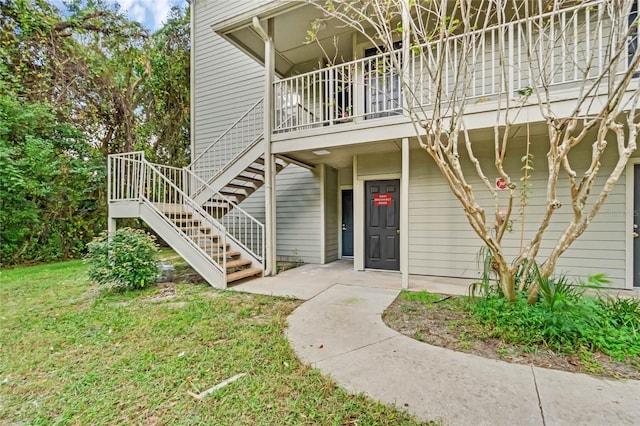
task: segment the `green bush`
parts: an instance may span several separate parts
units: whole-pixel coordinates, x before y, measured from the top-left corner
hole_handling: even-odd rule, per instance
[[[85,245],[105,227],[106,211],[105,193],[106,187],[106,161],[102,154],[88,144],[82,132],[71,124],[61,121],[51,106],[45,103],[29,102],[10,93],[4,95],[0,81],[0,262],[4,265],[37,262],[44,262],[77,257],[85,250]]]
[[[155,242],[155,238],[141,230],[136,230],[129,228],[122,228],[111,234],[104,232],[97,238],[88,244],[88,252],[84,260],[90,265],[88,272],[89,278],[101,285],[108,285],[129,290],[141,288],[156,282],[159,272],[155,260],[155,256],[158,251],[158,247]]]
[[[586,282],[578,280],[575,285],[570,285],[564,277],[554,277],[537,281],[541,284],[540,299],[534,304],[527,304],[526,292],[519,293],[516,301],[512,304],[496,290],[482,298],[476,298],[470,306],[471,311],[481,323],[491,325],[494,331],[493,335],[511,343],[544,346],[563,352],[579,353],[585,349],[592,351],[600,351],[618,359],[640,357],[640,302],[636,299],[603,298],[584,295],[586,288],[597,287],[606,281],[601,274],[589,278]]]

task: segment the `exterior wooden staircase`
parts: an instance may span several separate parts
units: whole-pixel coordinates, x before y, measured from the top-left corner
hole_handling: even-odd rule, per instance
[[[141,218],[206,280],[214,287],[226,288],[227,284],[246,278],[262,275],[264,268],[265,241],[264,226],[238,205],[264,184],[266,171],[263,141],[263,103],[261,99],[207,148],[187,167],[183,169],[148,163],[141,152],[118,154],[109,157],[108,174],[109,219],[129,217]],[[275,159],[274,172],[279,172],[287,166],[288,160]]]
[[[215,218],[219,218],[227,214],[234,206],[239,204],[265,184],[265,171],[264,156],[261,156],[242,169],[234,176],[228,176],[225,183],[216,194],[211,191],[211,196],[205,200],[206,194],[197,198],[205,210]],[[288,164],[285,160],[277,159],[275,165],[274,173],[278,173],[285,168]],[[232,200],[233,204],[228,203],[227,200]],[[220,197],[221,194],[224,198]]]
[[[200,180],[188,168],[182,169],[149,163],[145,160],[143,152],[110,155],[108,163],[109,177],[108,182],[109,218],[141,218],[168,244],[181,256],[211,285],[218,288],[226,288],[228,284],[246,278],[262,275],[264,268],[264,226],[254,218],[242,210],[234,201],[215,191],[205,184],[202,188],[228,206],[227,213],[215,218],[190,196],[191,185]]]
[[[226,275],[226,284],[246,278],[254,276],[260,276],[263,272],[262,268],[252,266],[252,260],[241,257],[242,253],[238,250],[232,250],[229,242],[223,243],[219,234],[214,234],[211,227],[203,225],[201,220],[193,217],[193,213],[189,212],[184,212],[168,211],[163,214],[183,232],[187,235],[222,268]]]

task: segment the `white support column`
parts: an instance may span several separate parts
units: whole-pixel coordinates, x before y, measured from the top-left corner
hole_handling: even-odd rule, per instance
[[[353,234],[354,238],[354,270],[359,271],[364,270],[365,261],[364,260],[364,229],[365,225],[364,188],[363,181],[359,180],[358,167],[358,155],[353,155],[353,202],[354,224]]]
[[[319,164],[320,170],[320,234],[319,236],[320,240],[320,264],[326,264],[326,217],[325,213],[326,197],[326,164]]]
[[[409,138],[402,138],[402,169],[400,195],[400,269],[402,276],[402,289],[408,289],[409,287],[409,201],[409,177],[410,169],[409,165],[410,159],[409,142]]]
[[[265,168],[265,255],[266,265],[265,276],[273,276],[276,272],[276,217],[275,176],[275,157],[271,151],[271,141],[272,133],[274,104],[273,99],[273,86],[275,71],[275,52],[273,42],[273,19],[267,20],[267,31],[263,28],[258,19],[254,16],[253,21],[253,26],[263,39],[265,46],[265,70],[264,93],[264,106],[263,129]]]
[[[275,276],[277,270],[276,266],[277,258],[277,237],[276,239],[277,231],[277,216],[276,212],[277,208],[276,175],[276,156],[271,154],[271,213],[270,218],[271,240],[270,261],[272,266],[271,271],[271,276]]]
[[[108,234],[111,234],[116,231],[117,228],[116,223],[116,219],[109,216],[108,218],[107,229]]]

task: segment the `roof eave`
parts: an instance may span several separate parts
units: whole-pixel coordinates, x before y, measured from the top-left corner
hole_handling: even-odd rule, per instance
[[[213,31],[223,36],[233,31],[252,25],[252,18],[257,16],[260,20],[267,19],[303,6],[309,4],[303,0],[286,1],[280,0],[273,0],[260,6],[211,25]]]

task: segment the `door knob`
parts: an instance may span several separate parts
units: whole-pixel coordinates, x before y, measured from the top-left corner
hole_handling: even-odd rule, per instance
[[[396,231],[398,235],[400,235],[400,231],[398,228]]]
[[[342,224],[342,231],[346,231],[347,229],[346,225],[344,224]]]
[[[638,232],[636,232],[634,231],[632,235],[633,235],[633,238],[637,238],[639,236]]]

